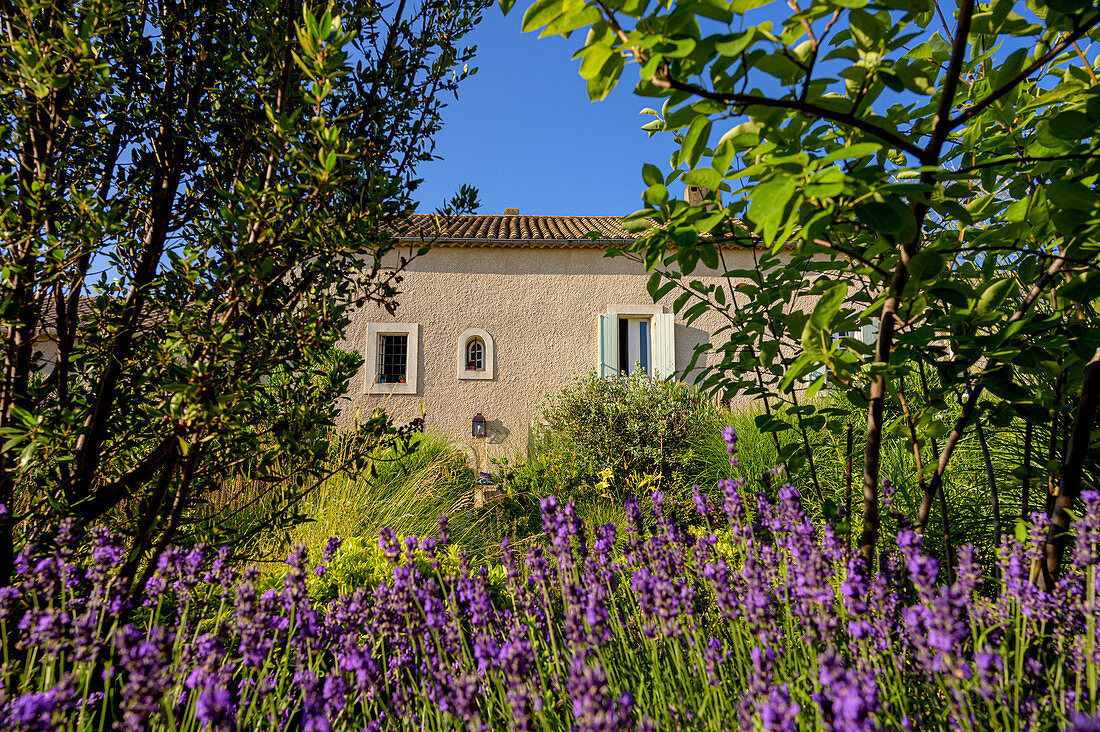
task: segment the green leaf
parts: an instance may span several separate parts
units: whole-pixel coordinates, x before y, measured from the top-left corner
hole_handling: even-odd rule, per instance
[[[864,203],[857,207],[855,212],[858,219],[872,230],[886,234],[898,234],[904,230],[904,220],[895,208],[883,202],[871,200]]]
[[[1026,545],[1029,541],[1030,524],[1026,521],[1022,519],[1017,519],[1014,530],[1014,534],[1017,542]]]
[[[818,329],[825,329],[829,328],[846,298],[848,289],[847,284],[842,282],[834,285],[825,292],[815,306],[810,320]]]
[[[852,36],[857,46],[863,50],[868,51],[877,49],[883,44],[883,40],[886,30],[881,22],[874,16],[862,10],[853,10],[849,15],[849,20]]]
[[[522,32],[530,32],[548,24],[564,13],[564,0],[535,0],[525,13],[522,22],[521,28]]]
[[[649,186],[643,194],[642,198],[645,203],[656,207],[660,207],[666,205],[669,199],[669,193],[667,188],[661,184],[655,184]]]
[[[1084,211],[1090,211],[1097,208],[1100,203],[1100,198],[1089,188],[1076,181],[1059,179],[1050,182],[1046,187],[1047,198],[1055,207],[1072,209]]]
[[[643,165],[642,173],[642,177],[647,186],[660,185],[664,183],[664,178],[659,170],[656,166],[647,163]]]
[[[998,308],[1003,302],[1007,296],[1013,284],[1012,278],[1002,278],[994,281],[985,286],[978,300],[976,308],[976,312],[981,315],[987,314]]]
[[[708,117],[700,116],[693,121],[684,137],[682,145],[683,154],[681,159],[686,161],[689,168],[696,168],[709,139],[712,124]]]
[[[995,75],[992,86],[995,88],[999,88],[1005,85],[1021,71],[1031,49],[1025,48],[1020,48],[1009,55],[999,66]]]
[[[602,100],[616,86],[624,65],[624,60],[621,54],[616,53],[609,57],[597,75],[587,80],[586,88],[590,100],[595,101]]]
[[[742,14],[767,4],[772,0],[732,0],[730,7],[735,14]]]
[[[723,36],[721,40],[715,43],[715,50],[719,55],[727,57],[735,57],[740,55],[744,50],[750,46],[755,39],[755,29],[752,28],[742,33],[727,36]]]
[[[1069,110],[1059,114],[1049,121],[1049,130],[1058,138],[1069,141],[1076,141],[1092,137],[1094,132],[1094,126],[1088,116],[1083,112],[1076,110]]]
[[[786,207],[794,194],[796,189],[795,181],[791,178],[782,175],[773,178],[755,187],[751,194],[751,202],[749,206],[748,215],[757,225],[761,231],[767,246],[771,246],[774,241],[779,227],[783,220]]]
[[[843,192],[846,178],[844,172],[839,168],[828,168],[814,175],[804,189],[804,193],[807,197],[824,198],[830,198],[838,195]]]
[[[579,53],[581,60],[579,75],[586,80],[592,78],[599,73],[608,60],[615,53],[609,42],[600,42],[585,47]]]
[[[817,365],[820,362],[808,353],[803,353],[792,362],[790,366],[785,372],[780,382],[780,390],[785,392],[789,391],[795,380],[799,379],[805,374],[813,370]]]
[[[869,142],[862,142],[837,149],[817,161],[818,166],[820,167],[833,162],[846,159],[861,158],[873,154],[882,148],[881,143]]]
[[[806,394],[806,399],[814,399],[826,382],[826,374],[823,373],[819,375],[807,389]]]
[[[685,173],[681,178],[682,182],[687,185],[697,185],[712,191],[717,190],[722,182],[722,178],[720,174],[712,168],[699,168]]]
[[[933,279],[943,268],[946,262],[945,257],[938,252],[932,251],[926,249],[919,252],[914,256],[910,260],[908,268],[911,277],[918,281],[927,281]]]
[[[732,142],[726,140],[720,142],[716,147],[712,158],[711,167],[723,178],[728,171],[731,163],[736,154],[736,149]]]

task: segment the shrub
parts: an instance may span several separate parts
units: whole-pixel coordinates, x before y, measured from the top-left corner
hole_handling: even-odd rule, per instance
[[[651,378],[642,373],[612,378],[600,379],[593,370],[549,400],[542,411],[549,432],[548,453],[566,457],[580,479],[589,484],[602,483],[620,498],[628,485],[638,483],[637,475],[655,475],[664,489],[684,486],[700,464],[702,447],[717,423],[717,415],[708,401],[683,383]],[[606,468],[611,471],[609,480],[600,475]]]

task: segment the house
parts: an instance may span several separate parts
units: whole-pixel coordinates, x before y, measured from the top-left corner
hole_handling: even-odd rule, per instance
[[[356,378],[342,412],[346,424],[383,406],[399,423],[423,416],[427,428],[440,431],[466,450],[472,462],[485,471],[493,459],[526,452],[532,424],[546,395],[556,392],[593,367],[605,376],[640,368],[659,377],[687,367],[697,344],[707,342],[724,321],[719,314],[707,313],[687,326],[672,314],[673,293],[655,305],[646,288],[648,277],[642,265],[624,257],[606,258],[606,248],[632,240],[614,217],[521,215],[513,208],[501,215],[469,215],[452,220],[427,255],[414,259],[407,268],[395,315],[373,306],[356,311],[343,348],[362,352],[366,364]],[[394,256],[409,256],[437,234],[430,216],[414,213],[399,239],[403,247]],[[751,269],[753,252],[742,249],[724,250],[725,267]],[[486,437],[473,437],[473,419],[480,414],[486,422]]]

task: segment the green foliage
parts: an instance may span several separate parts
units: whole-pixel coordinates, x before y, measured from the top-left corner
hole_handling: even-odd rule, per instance
[[[904,393],[921,392],[920,406],[901,419],[925,451],[937,440],[944,466],[978,420],[1013,428],[1061,421],[1063,437],[1073,428],[1084,437],[1056,450],[1065,468],[1061,491],[1069,502],[1079,493],[1100,380],[1087,365],[1100,357],[1096,269],[1100,246],[1100,88],[1090,45],[1100,40],[1100,14],[1092,3],[1034,2],[961,3],[952,21],[931,3],[801,2],[611,4],[592,2],[544,4],[527,25],[555,32],[588,27],[580,62],[608,56],[638,64],[637,95],[663,101],[643,130],[671,135],[676,146],[666,169],[651,165],[643,170],[645,207],[625,219],[642,236],[622,252],[652,270],[654,299],[677,292],[673,309],[688,320],[709,309],[728,320],[715,341],[701,346],[689,370],[706,354],[699,383],[707,391],[785,402],[794,444],[836,421],[802,413],[800,391],[821,389],[823,367],[852,403],[867,408],[863,478],[868,502],[865,555],[873,551],[877,497],[888,402],[896,415]],[[726,275],[725,287],[692,279],[693,268],[716,246],[755,248],[753,267],[711,266],[708,275]],[[667,195],[676,179],[730,194],[720,207],[714,195],[696,207]],[[919,522],[922,528],[944,475],[939,469],[926,479]],[[619,79],[622,64],[602,68],[593,99],[605,94]],[[873,345],[840,335],[875,327]],[[961,399],[958,413],[946,406]]]
[[[653,379],[640,371],[629,376],[601,379],[592,371],[549,399],[543,410],[543,418],[551,438],[551,451],[575,473],[568,483],[585,482],[595,491],[618,500],[629,492],[630,486],[639,484],[639,476],[653,476],[664,489],[683,487],[685,477],[693,473],[700,458],[698,447],[717,430],[714,410],[705,397],[679,381]]]
[[[329,432],[338,414],[330,395],[344,389],[355,363],[332,354],[356,308],[379,305],[392,311],[406,259],[393,254],[395,225],[413,205],[417,164],[430,158],[445,99],[465,77],[472,51],[460,45],[485,6],[481,0],[421,0],[392,7],[369,3],[334,5],[258,0],[151,5],[124,0],[94,5],[29,2],[6,14],[8,36],[0,51],[0,335],[5,376],[0,385],[0,505],[0,585],[6,583],[16,541],[48,532],[61,518],[75,518],[79,531],[104,521],[131,537],[128,573],[141,566],[147,550],[194,526],[201,502],[243,471],[268,488],[264,505],[272,516],[290,515],[303,495],[324,479]],[[367,446],[394,434],[390,420],[376,413],[361,426]],[[464,187],[443,213],[469,210],[475,193]],[[38,352],[56,343],[56,356],[47,364]]]

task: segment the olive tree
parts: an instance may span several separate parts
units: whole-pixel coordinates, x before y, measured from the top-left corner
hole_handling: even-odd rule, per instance
[[[44,537],[64,518],[78,531],[104,521],[130,536],[129,576],[186,524],[211,490],[232,490],[231,473],[247,460],[267,490],[262,510],[283,517],[322,474],[335,394],[344,391],[357,359],[331,356],[352,308],[371,302],[393,309],[402,267],[383,267],[395,220],[413,205],[417,165],[431,156],[446,96],[456,91],[473,51],[460,44],[483,10],[481,0],[409,0],[320,5],[300,0],[168,0],[164,2],[33,0],[0,4],[0,241],[0,336],[4,346],[0,388],[0,587],[7,583],[18,544]],[[376,436],[394,431],[384,416],[375,415],[365,428]],[[447,210],[470,208],[475,193],[463,188]],[[275,388],[289,375],[298,380],[301,389]]]
[[[880,535],[880,462],[885,431],[895,429],[908,437],[918,460],[931,447],[920,475],[923,498],[916,517],[922,530],[959,441],[975,431],[985,447],[982,420],[1008,422],[1049,425],[1057,500],[1052,500],[1046,574],[1057,572],[1069,522],[1067,510],[1080,493],[1100,386],[1100,331],[1096,328],[1098,195],[1100,102],[1094,55],[1100,12],[1087,0],[1012,1],[768,0],[538,0],[526,10],[524,29],[566,34],[585,28],[588,34],[576,55],[593,100],[607,95],[630,64],[640,76],[634,93],[657,100],[644,130],[674,135],[677,145],[667,166],[644,166],[644,208],[626,219],[642,236],[624,252],[649,267],[654,298],[680,291],[674,307],[689,320],[708,310],[724,313],[730,325],[700,383],[708,389],[764,395],[780,392],[804,435],[785,454],[810,453],[805,429],[823,425],[829,417],[798,401],[802,385],[811,397],[824,383],[825,368],[851,401],[866,407],[861,552],[870,562]],[[724,247],[760,247],[754,269],[730,271],[721,261]],[[675,181],[713,192],[697,206],[672,199],[668,187]],[[729,287],[710,286],[690,277],[700,262],[727,275]],[[863,328],[877,333],[869,347],[847,335]]]

